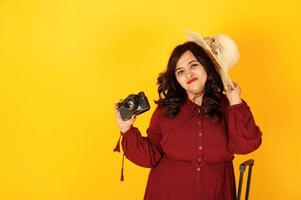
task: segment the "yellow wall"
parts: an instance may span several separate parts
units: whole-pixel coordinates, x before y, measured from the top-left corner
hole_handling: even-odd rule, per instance
[[[129,94],[144,90],[152,103],[151,111],[137,118],[136,124],[143,132],[147,128],[151,114],[155,106],[153,100],[157,98],[156,78],[165,68],[169,54],[176,44],[186,41],[184,29],[188,28],[206,35],[221,33],[229,34],[238,44],[241,54],[240,62],[230,71],[231,78],[241,85],[243,97],[251,107],[257,123],[263,131],[263,143],[259,150],[249,155],[237,156],[235,160],[236,170],[240,162],[249,158],[254,158],[255,162],[250,199],[261,200],[296,200],[301,199],[301,166],[300,162],[301,144],[300,118],[301,86],[300,38],[301,8],[297,1],[285,0],[222,1],[212,0],[162,1],[120,0],[116,1],[87,0],[83,1],[77,0],[0,0],[0,194],[0,200],[79,200],[120,199],[137,200],[142,199],[147,178],[148,169],[138,167],[128,161],[125,162],[125,182],[119,182],[121,155],[113,152],[119,133],[114,117],[113,107],[115,102]]]

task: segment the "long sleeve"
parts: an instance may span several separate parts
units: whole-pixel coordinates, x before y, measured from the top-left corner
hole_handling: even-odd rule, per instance
[[[251,152],[257,149],[261,145],[262,139],[262,133],[260,129],[256,124],[249,106],[247,104],[243,99],[241,104],[229,105],[226,108],[226,122],[228,130],[228,150],[233,153],[240,154],[246,154]]]
[[[122,141],[121,142],[124,154],[129,160],[138,165],[144,167],[148,167],[150,168],[155,166],[162,157],[162,149],[160,143],[162,137],[161,134],[160,128],[158,124],[159,109],[157,107],[151,118],[149,126],[147,130],[147,137],[142,136],[138,128],[132,126],[129,130],[123,133]]]

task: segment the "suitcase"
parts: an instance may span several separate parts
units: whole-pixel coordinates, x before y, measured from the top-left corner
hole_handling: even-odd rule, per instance
[[[240,176],[239,181],[238,190],[236,198],[236,200],[240,200],[241,194],[242,185],[243,181],[244,172],[247,166],[249,166],[248,172],[247,183],[245,196],[245,200],[248,200],[249,196],[250,185],[252,172],[252,168],[254,164],[254,160],[252,159],[250,159],[240,164],[239,171],[240,169]]]

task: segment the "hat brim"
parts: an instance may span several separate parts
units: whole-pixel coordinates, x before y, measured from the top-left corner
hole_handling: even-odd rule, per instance
[[[228,74],[223,68],[221,63],[219,63],[219,62],[213,51],[211,49],[207,42],[203,36],[199,34],[186,29],[186,33],[188,34],[188,40],[191,41],[195,42],[203,48],[206,53],[209,57],[215,67],[216,70],[219,74],[222,80],[224,87],[225,90],[227,90],[230,85],[231,88],[235,88],[235,87]]]

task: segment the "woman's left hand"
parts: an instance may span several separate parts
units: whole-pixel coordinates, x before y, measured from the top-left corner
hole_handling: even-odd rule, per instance
[[[232,105],[242,103],[242,101],[240,95],[241,91],[240,87],[237,83],[233,82],[234,88],[232,88],[229,86],[226,88],[225,89],[226,95],[229,101],[230,105]]]

